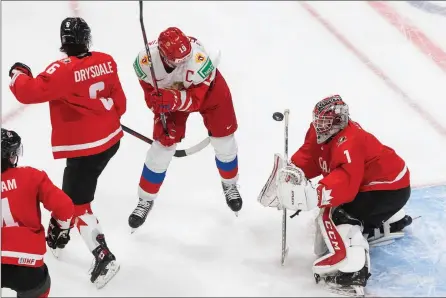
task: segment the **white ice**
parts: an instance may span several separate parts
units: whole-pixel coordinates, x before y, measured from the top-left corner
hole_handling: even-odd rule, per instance
[[[146,223],[137,233],[130,235],[127,220],[137,201],[137,186],[148,146],[128,134],[122,141],[120,150],[100,178],[93,209],[102,224],[110,248],[122,265],[119,274],[102,290],[95,290],[87,274],[92,257],[76,231],[59,262],[48,252],[46,258],[52,278],[52,296],[323,296],[330,295],[315,284],[311,273],[313,214],[303,214],[289,221],[289,239],[290,251],[286,266],[280,267],[281,235],[281,213],[258,205],[256,198],[271,169],[274,152],[283,153],[283,124],[272,120],[272,112],[290,108],[290,154],[300,146],[311,119],[311,111],[316,101],[329,94],[340,93],[349,104],[352,117],[405,158],[411,170],[414,185],[437,183],[446,181],[445,140],[418,114],[355,57],[296,2],[145,2],[145,25],[149,39],[155,39],[160,31],[168,26],[178,26],[187,34],[197,37],[206,45],[221,49],[222,59],[220,69],[231,88],[239,123],[237,137],[239,146],[240,191],[245,204],[238,218],[226,206],[214,160],[213,150],[209,147],[196,155],[173,161],[155,206]],[[434,94],[445,91],[444,77],[390,27],[367,11],[365,3],[345,3],[313,2],[315,7],[383,68],[398,84],[419,101],[446,127],[445,118],[435,112],[445,110],[445,101]],[[2,2],[2,116],[19,106],[9,90],[8,68],[17,60],[28,64],[36,75],[51,62],[59,58],[59,28],[61,20],[71,14],[68,2],[10,2]],[[131,63],[143,45],[137,2],[106,2],[84,1],[80,3],[81,14],[92,27],[94,50],[109,52],[118,63],[119,72],[128,101],[128,109],[122,120],[123,124],[151,137],[152,114],[146,107]],[[25,148],[21,164],[45,169],[56,184],[61,186],[64,160],[53,160],[50,145],[50,121],[47,103],[28,107],[17,117],[2,125],[21,134]],[[192,146],[206,136],[206,131],[198,114],[189,119],[187,137],[180,147]],[[404,59],[406,67],[422,70],[422,74],[400,67]],[[50,215],[44,211],[43,220],[46,226]],[[12,291],[4,290],[2,295],[13,295]],[[368,32],[367,38],[361,37],[361,32]]]

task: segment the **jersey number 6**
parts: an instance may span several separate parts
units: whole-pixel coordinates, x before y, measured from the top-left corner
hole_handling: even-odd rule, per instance
[[[97,99],[97,93],[105,89],[105,85],[103,81],[101,81],[91,85],[89,88],[89,95],[91,99]],[[112,109],[114,103],[112,98],[106,98],[100,97],[99,99],[102,103],[106,110],[111,110],[111,107]]]

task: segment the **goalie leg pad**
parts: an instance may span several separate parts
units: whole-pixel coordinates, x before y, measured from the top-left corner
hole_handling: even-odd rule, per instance
[[[369,244],[362,235],[361,226],[358,225],[344,224],[337,226],[333,223],[331,216],[331,208],[323,208],[320,213],[317,219],[319,228],[323,239],[329,252],[315,261],[313,265],[313,273],[320,275],[332,274],[338,271],[348,273],[357,272],[363,268],[368,261],[369,255]]]
[[[328,253],[328,248],[326,244],[319,225],[318,222],[319,217],[315,219],[316,225],[316,232],[314,242],[314,252],[316,256],[320,258],[321,257]]]
[[[277,194],[277,179],[279,171],[283,166],[285,162],[284,161],[280,154],[274,154],[274,162],[273,169],[267,181],[261,191],[258,197],[258,202],[266,207],[279,207],[279,200]]]

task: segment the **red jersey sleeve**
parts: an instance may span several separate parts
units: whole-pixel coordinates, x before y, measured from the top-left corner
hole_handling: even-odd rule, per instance
[[[73,216],[74,212],[74,206],[71,200],[61,189],[54,185],[48,176],[44,171],[37,171],[36,174],[37,175],[36,179],[39,179],[38,194],[38,199],[43,205],[46,209],[52,212],[52,216],[57,220],[68,223]]]
[[[39,74],[36,78],[23,74],[14,77],[10,84],[10,89],[17,99],[20,102],[24,104],[33,104],[47,102],[62,97],[65,92],[66,94],[66,86],[67,82],[66,78],[67,70],[63,63],[56,61],[48,66],[43,72]]]
[[[211,74],[209,77],[203,82],[199,84],[191,86],[187,89],[180,92],[184,92],[185,99],[182,105],[178,110],[190,112],[198,111],[203,103],[210,86],[211,82]]]
[[[153,86],[150,84],[142,80],[139,80],[139,82],[143,90],[144,94],[144,98],[147,106],[151,109],[152,109],[152,105],[150,104],[151,100],[151,93],[155,90]]]
[[[322,174],[320,167],[316,164],[314,156],[314,151],[313,149],[316,143],[316,137],[314,129],[311,124],[306,134],[304,144],[295,152],[291,158],[291,161],[294,165],[302,170],[307,178],[310,179],[314,178]]]
[[[126,112],[126,106],[127,100],[123,89],[120,80],[118,73],[118,68],[116,63],[113,59],[112,61],[114,69],[116,69],[116,74],[114,83],[111,92],[111,98],[112,98],[115,105],[115,107],[120,117]]]
[[[330,195],[332,198],[329,205],[334,207],[346,203],[350,202],[354,199],[358,192],[364,175],[365,163],[365,158],[361,140],[352,136],[348,136],[348,139],[340,145],[334,144],[331,149],[331,167],[333,170],[318,183],[324,185],[327,192],[331,191]]]

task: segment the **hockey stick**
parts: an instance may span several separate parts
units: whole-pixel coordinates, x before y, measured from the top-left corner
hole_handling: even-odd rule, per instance
[[[289,249],[287,245],[287,229],[286,231],[287,225],[287,210],[284,206],[283,210],[282,221],[282,248],[281,265],[283,266]],[[289,109],[284,110],[284,118],[285,122],[284,129],[284,159],[287,163],[288,161],[288,133],[289,113]]]
[[[206,147],[210,143],[210,139],[211,138],[207,137],[199,143],[187,149],[181,150],[176,150],[174,156],[177,157],[183,157],[191,155],[196,153],[200,151]],[[122,125],[122,129],[126,132],[145,142],[149,144],[153,144],[153,140],[135,131],[124,125]]]
[[[139,1],[140,15],[140,23],[146,52],[152,79],[152,83],[155,90],[158,95],[160,95],[153,65],[148,42],[144,25],[143,16],[143,1]],[[165,134],[168,135],[168,133],[165,114],[164,113],[160,113],[160,117]]]

